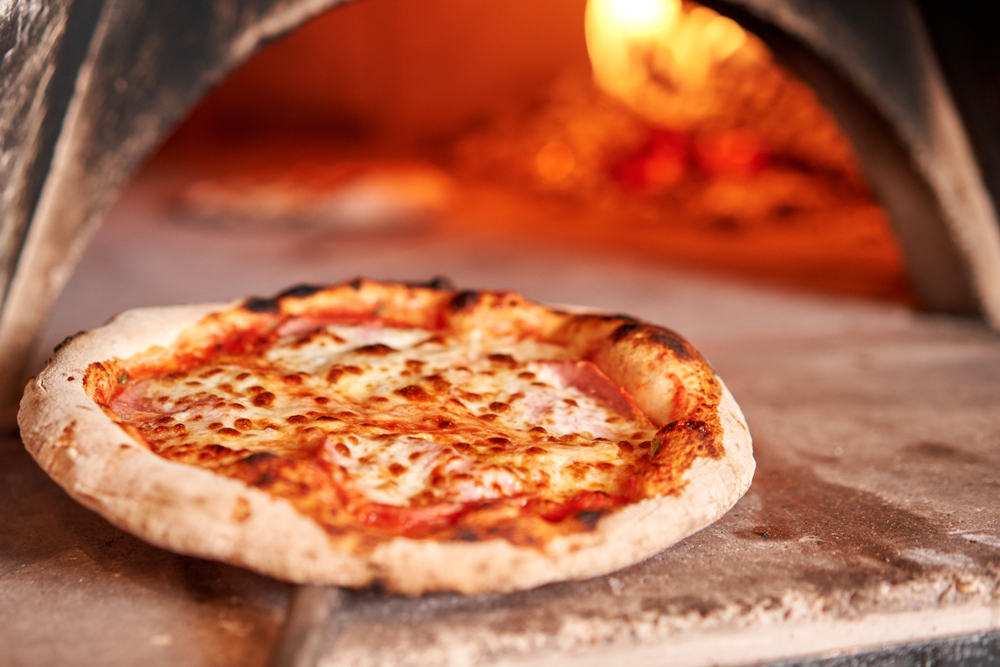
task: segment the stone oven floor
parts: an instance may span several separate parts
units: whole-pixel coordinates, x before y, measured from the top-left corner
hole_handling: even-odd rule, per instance
[[[1000,629],[1000,336],[975,321],[914,313],[901,305],[777,290],[685,272],[651,261],[530,247],[511,240],[475,241],[414,231],[405,235],[336,237],[310,232],[246,232],[180,224],[141,187],[132,187],[95,238],[51,318],[43,348],[130,307],[270,294],[297,282],[334,282],[359,275],[407,280],[447,275],[461,286],[517,289],[537,301],[578,304],[630,313],[680,331],[705,353],[741,403],[754,437],[758,469],[752,488],[733,510],[714,525],[640,564],[605,577],[505,595],[399,597],[371,589],[347,594],[325,665],[677,665],[748,664]],[[15,435],[0,441],[0,665],[263,665],[283,619],[290,586],[240,569],[174,554],[146,545],[74,503],[36,467]]]

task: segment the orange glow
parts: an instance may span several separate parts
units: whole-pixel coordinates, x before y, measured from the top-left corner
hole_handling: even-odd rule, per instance
[[[575,167],[576,159],[572,149],[563,142],[553,141],[544,145],[536,156],[536,167],[539,174],[548,181],[561,181],[571,174]]]
[[[587,45],[596,83],[602,90],[623,102],[647,120],[658,126],[679,130],[691,130],[720,111],[720,99],[714,94],[711,73],[727,60],[752,62],[768,57],[766,49],[750,37],[735,22],[704,7],[683,5],[680,0],[588,0],[585,20]]]
[[[707,175],[747,175],[762,167],[767,158],[759,142],[753,133],[745,129],[734,129],[719,133],[703,133],[694,144],[700,170]]]

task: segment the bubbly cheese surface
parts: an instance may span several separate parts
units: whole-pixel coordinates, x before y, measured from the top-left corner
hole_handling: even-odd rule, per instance
[[[639,457],[646,455],[656,428],[590,363],[568,359],[564,348],[527,339],[482,337],[442,337],[427,330],[365,326],[330,325],[305,333],[290,332],[258,354],[217,358],[205,366],[185,372],[141,377],[127,383],[109,407],[123,423],[138,429],[155,453],[180,462],[202,464],[214,455],[243,456],[265,453],[292,459],[322,459],[369,502],[405,508],[536,496],[564,503],[582,490],[622,495]]]

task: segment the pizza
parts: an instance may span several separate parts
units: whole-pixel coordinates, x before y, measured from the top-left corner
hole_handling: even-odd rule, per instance
[[[74,498],[124,529],[168,550],[233,563],[288,581],[358,587],[376,583],[407,595],[444,589],[469,593],[523,589],[558,580],[592,577],[640,561],[721,517],[749,487],[754,468],[749,431],[734,398],[701,355],[678,334],[628,316],[543,306],[510,291],[458,291],[439,279],[423,286],[358,280],[330,287],[297,286],[272,298],[130,311],[61,344],[43,372],[29,383],[18,415],[24,442],[39,464]]]

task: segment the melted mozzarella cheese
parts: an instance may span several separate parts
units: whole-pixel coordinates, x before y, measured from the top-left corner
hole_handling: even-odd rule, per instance
[[[571,363],[562,347],[535,341],[475,336],[443,339],[425,330],[336,325],[303,335],[288,335],[256,358],[227,358],[190,372],[142,379],[129,385],[110,407],[123,421],[137,425],[155,451],[164,455],[216,445],[246,453],[266,452],[296,458],[322,456],[345,472],[355,490],[372,502],[399,506],[478,501],[531,495],[564,500],[585,489],[620,494],[655,428],[639,414],[621,414],[586,391],[563,382],[559,364]]]

